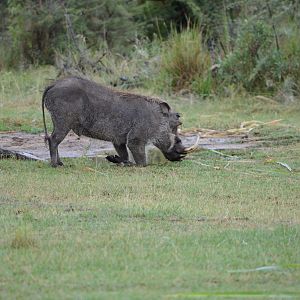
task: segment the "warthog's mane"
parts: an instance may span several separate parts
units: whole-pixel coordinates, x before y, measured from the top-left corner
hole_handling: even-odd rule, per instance
[[[136,99],[148,102],[150,103],[159,104],[165,101],[157,97],[148,96],[142,95],[137,94],[122,90],[116,89],[117,88],[108,87],[103,85],[89,80],[81,77],[73,76],[71,77],[79,80],[88,82],[90,84],[95,84],[100,87],[103,88],[107,89],[114,93],[118,94],[122,99],[130,101],[131,100],[136,100]]]
[[[144,101],[152,104],[160,104],[164,102],[163,100],[157,97],[142,95],[125,91],[110,87],[100,84],[83,77],[77,76],[68,76],[62,79],[59,79],[55,81],[45,89],[45,93],[53,87],[55,86],[55,84],[62,80],[75,79],[79,81],[83,81],[89,85],[95,85],[101,88],[103,88],[116,94],[122,99],[126,101],[130,101],[137,100]]]
[[[110,88],[110,89],[118,94],[122,99],[131,100],[137,99],[143,101],[149,102],[150,103],[159,104],[165,101],[157,97],[148,96],[142,95],[137,94],[125,91],[122,91]]]

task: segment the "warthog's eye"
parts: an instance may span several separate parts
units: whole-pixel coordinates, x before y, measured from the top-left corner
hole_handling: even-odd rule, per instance
[[[180,114],[176,112],[175,112],[170,115],[170,126],[173,132],[173,133],[177,132],[177,127],[183,124],[182,123],[180,120]]]

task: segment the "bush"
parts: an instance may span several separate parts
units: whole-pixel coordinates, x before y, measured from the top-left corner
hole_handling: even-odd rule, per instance
[[[236,42],[236,45],[232,53],[231,53],[222,61],[219,76],[226,83],[230,83],[241,84],[246,90],[250,91],[256,88],[260,88],[265,85],[264,82],[261,71],[269,58],[266,56],[266,52],[271,47],[273,40],[271,28],[262,22],[246,22],[239,35]]]
[[[36,5],[38,4],[29,1],[9,0],[7,8],[6,25],[8,30],[3,35],[5,39],[4,39],[2,47],[11,49],[8,54],[2,56],[2,63],[6,68],[17,67],[22,67],[30,65],[45,64],[52,63],[54,58],[54,49],[63,45],[66,49],[67,45],[64,45],[64,36],[63,38],[64,28],[63,24],[64,16],[59,4],[53,2]]]
[[[300,34],[300,29],[295,26],[290,26],[290,31],[284,35],[284,39],[282,39],[281,46],[281,53],[283,63],[282,74],[283,80],[283,84],[280,88],[279,92],[283,92],[285,94],[289,94],[299,96],[300,94],[300,42],[299,38]]]
[[[63,2],[54,0],[42,1],[37,2],[33,0],[11,0],[4,4],[0,4],[0,9],[5,7],[5,14],[1,12],[0,18],[3,14],[5,18],[4,25],[0,24],[0,40],[2,48],[11,50],[7,56],[4,51],[0,49],[0,64],[7,68],[22,67],[30,65],[49,64],[54,64],[55,56],[55,52],[65,53],[72,45],[74,36],[85,36],[87,47],[95,52],[100,46],[105,45],[110,49],[116,50],[123,54],[130,52],[131,48],[130,46],[134,40],[138,30],[138,26],[133,21],[130,13],[130,9],[133,4],[126,4],[121,0],[109,1],[111,0],[95,1],[79,1],[71,0],[66,2],[64,7]]]
[[[202,94],[209,94],[211,90],[210,69],[211,65],[209,52],[207,50],[204,46],[202,40],[202,36],[198,29],[196,27],[192,28],[188,28],[180,33],[173,31],[167,41],[162,44],[160,68],[158,78],[158,82],[160,82],[162,87],[167,87],[175,92],[183,89],[187,89]]]
[[[279,36],[280,45],[278,49],[275,44],[275,38],[271,26],[262,21],[248,22],[242,27],[234,49],[221,63],[218,79],[222,84],[218,86],[229,85],[241,86],[249,92],[266,93],[273,95],[285,93],[296,95],[299,94],[300,62],[300,54],[299,29],[289,25],[289,37],[285,33]]]

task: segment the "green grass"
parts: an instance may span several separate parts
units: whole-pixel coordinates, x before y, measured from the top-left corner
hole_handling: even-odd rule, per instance
[[[206,150],[195,153],[181,163],[156,163],[144,168],[114,166],[101,159],[64,159],[66,167],[54,169],[42,162],[0,160],[0,299],[216,299],[300,299],[300,154],[299,133],[300,123],[298,107],[266,104],[250,98],[243,102],[239,99],[203,101],[195,99],[191,101],[177,98],[169,100],[177,110],[183,112],[184,128],[201,126],[217,129],[237,128],[241,122],[254,119],[264,121],[282,119],[285,126],[267,127],[256,130],[256,137],[268,138],[267,147],[249,150],[224,151],[225,156]],[[18,93],[2,88],[0,120],[2,130],[32,130],[32,115],[36,116],[36,130],[41,131],[40,96],[39,88],[53,70],[30,70],[28,77],[17,74],[16,82],[32,82],[34,89],[24,83]],[[9,125],[17,119],[21,120],[21,126]],[[286,163],[292,168],[292,172],[277,162]],[[40,74],[40,84],[34,81],[36,74]],[[277,266],[269,269],[255,269],[263,266]]]
[[[42,131],[43,126],[41,110],[41,98],[44,89],[50,81],[56,78],[56,73],[54,68],[50,67],[45,67],[43,68],[34,69],[24,72],[16,71],[4,72],[0,72],[0,131],[15,130],[36,133]]]
[[[17,297],[36,298],[43,292],[43,298],[94,298],[98,295],[107,298],[155,298],[175,294],[220,292],[261,292],[273,294],[282,294],[299,291],[298,281],[300,276],[299,229],[299,212],[300,176],[276,165],[263,162],[263,158],[254,163],[234,163],[225,169],[228,163],[224,158],[212,157],[196,154],[192,160],[173,164],[153,165],[146,168],[118,168],[101,161],[96,168],[93,161],[87,159],[67,160],[66,169],[52,169],[42,163],[9,160],[1,162],[1,268],[0,277],[2,295],[5,299]],[[15,247],[16,233],[25,231],[29,232],[29,240],[25,247]],[[233,273],[232,270],[249,269],[272,265],[280,266],[280,270]],[[200,160],[221,168],[219,169],[203,167],[194,163]],[[291,167],[300,169],[299,161],[288,160]],[[95,168],[97,172],[90,172],[85,166]],[[254,159],[245,153],[243,159]]]

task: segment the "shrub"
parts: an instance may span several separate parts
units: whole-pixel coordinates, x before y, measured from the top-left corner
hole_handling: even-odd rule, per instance
[[[237,39],[235,49],[221,62],[220,78],[227,83],[232,83],[241,84],[245,89],[249,91],[259,87],[261,88],[264,84],[261,71],[269,59],[266,55],[266,51],[270,48],[273,42],[271,28],[261,21],[256,22],[246,22]]]
[[[283,63],[282,74],[283,80],[283,84],[280,88],[280,92],[286,93],[299,96],[300,94],[300,42],[299,38],[300,34],[300,30],[296,25],[290,26],[290,30],[284,35],[284,39],[282,39],[281,46],[281,50]]]
[[[221,63],[218,80],[225,85],[231,85],[242,86],[249,92],[255,92],[282,95],[286,93],[289,95],[294,95],[299,94],[300,90],[300,54],[299,29],[289,25],[289,34],[284,33],[279,36],[280,48],[276,48],[274,34],[271,27],[261,20],[255,22],[246,22],[241,30],[234,49]]]
[[[86,38],[88,48],[94,51],[98,49],[100,45],[105,44],[111,49],[121,52],[122,54],[127,53],[131,50],[131,45],[138,31],[138,26],[133,22],[130,10],[133,4],[127,4],[121,0],[109,1],[111,0],[96,1],[79,1],[71,0],[66,2],[53,0],[43,1],[25,0],[27,1],[15,0],[11,0],[4,4],[0,3],[0,8],[5,9],[5,12],[0,12],[0,16],[5,17],[4,26],[0,20],[0,42],[5,43],[4,48],[11,50],[7,56],[0,48],[0,66],[11,67],[21,67],[30,65],[47,64],[53,64],[55,59],[55,52],[65,53],[71,47],[73,36],[81,35]]]
[[[202,94],[206,94],[210,93],[211,87],[211,82],[209,72],[211,64],[209,53],[202,43],[202,36],[198,29],[196,27],[192,28],[188,28],[180,33],[173,31],[167,41],[162,44],[161,54],[160,71],[158,78],[163,87],[168,87],[174,91],[179,91],[183,89],[187,89]]]

